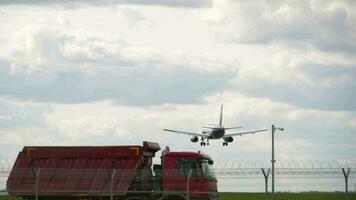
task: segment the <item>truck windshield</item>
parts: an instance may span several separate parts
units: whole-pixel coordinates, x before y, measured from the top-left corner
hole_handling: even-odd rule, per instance
[[[209,179],[215,179],[215,175],[212,162],[208,162],[210,161],[207,159],[203,159],[200,161],[201,163],[202,168],[203,176]]]

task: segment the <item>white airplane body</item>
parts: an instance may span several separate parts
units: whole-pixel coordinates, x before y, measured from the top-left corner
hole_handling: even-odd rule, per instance
[[[240,136],[248,134],[253,134],[259,132],[267,131],[269,129],[261,129],[245,131],[230,133],[226,134],[226,130],[230,130],[242,128],[243,127],[225,127],[222,125],[222,121],[223,105],[221,105],[220,117],[219,124],[215,125],[209,125],[202,127],[207,130],[202,130],[202,133],[197,133],[167,129],[163,129],[164,131],[171,132],[188,135],[193,136],[191,139],[192,142],[198,142],[200,136],[201,140],[200,146],[201,145],[202,146],[209,145],[209,139],[224,139],[223,146],[227,146],[229,142],[230,143],[233,142],[233,136]],[[206,140],[207,142],[204,141]]]

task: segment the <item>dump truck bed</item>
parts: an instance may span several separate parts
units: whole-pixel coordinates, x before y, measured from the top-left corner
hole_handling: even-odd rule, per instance
[[[21,196],[33,196],[37,193],[40,196],[105,196],[113,193],[118,196],[126,195],[127,191],[132,186],[137,171],[145,165],[148,159],[152,159],[156,151],[160,149],[159,145],[155,143],[144,142],[143,146],[93,146],[71,147],[38,147],[34,146],[28,147],[24,147],[18,156],[7,182],[7,190],[10,195]]]

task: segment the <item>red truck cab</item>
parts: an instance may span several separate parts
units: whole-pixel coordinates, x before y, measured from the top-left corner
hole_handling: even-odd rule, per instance
[[[166,150],[162,154],[162,165],[163,179],[162,190],[167,193],[172,192],[172,193],[177,192],[186,193],[187,187],[188,176],[189,170],[191,171],[189,183],[189,193],[190,199],[205,199],[214,200],[218,198],[217,183],[212,165],[213,165],[213,160],[207,155],[200,152],[171,152]]]

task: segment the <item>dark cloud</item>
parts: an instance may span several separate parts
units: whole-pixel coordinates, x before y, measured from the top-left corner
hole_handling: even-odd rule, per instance
[[[210,94],[223,89],[227,84],[232,75],[226,72],[212,73],[203,73],[196,70],[185,67],[179,67],[168,69],[164,69],[157,67],[138,67],[116,68],[102,68],[98,67],[89,71],[83,70],[63,70],[47,69],[34,72],[30,74],[26,72],[19,72],[12,74],[9,65],[3,62],[0,67],[2,83],[0,86],[0,91],[1,95],[17,99],[44,102],[71,103],[78,103],[105,100],[112,100],[122,104],[133,105],[149,105],[165,103],[192,103],[200,101],[203,96]]]
[[[210,0],[66,0],[62,1],[50,0],[1,0],[0,5],[23,5],[46,6],[52,6],[50,5],[58,6],[73,7],[77,7],[85,5],[109,5],[122,4],[145,5],[156,5],[174,7],[186,7],[193,8],[210,6],[211,2]]]
[[[247,95],[258,97],[266,97],[275,101],[283,102],[303,108],[307,108],[325,110],[356,111],[356,92],[356,66],[323,65],[312,63],[306,63],[299,67],[301,72],[307,76],[312,80],[313,84],[307,84],[299,82],[287,82],[283,81],[277,82],[265,80],[256,80],[252,83],[238,83],[238,85],[233,85],[232,88]]]

